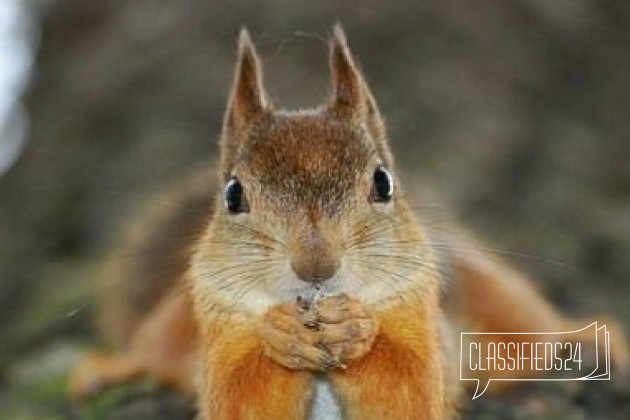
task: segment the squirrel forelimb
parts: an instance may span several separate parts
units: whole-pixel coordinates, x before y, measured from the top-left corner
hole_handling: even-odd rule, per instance
[[[369,351],[378,331],[378,322],[375,315],[360,302],[345,295],[337,295],[328,297],[314,296],[312,301],[301,299],[294,303],[281,304],[268,311],[263,318],[259,332],[267,355],[277,363],[290,369],[297,370],[327,371],[338,368],[345,369],[347,363],[362,357]]]

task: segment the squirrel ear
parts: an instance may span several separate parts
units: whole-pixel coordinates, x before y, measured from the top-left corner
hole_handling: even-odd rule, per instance
[[[243,127],[254,118],[264,112],[267,106],[266,97],[262,82],[262,72],[259,59],[254,46],[247,30],[243,28],[240,33],[238,45],[238,58],[232,92],[228,104],[225,119],[225,128],[231,131],[237,130]]]
[[[363,79],[355,64],[347,44],[346,37],[341,25],[337,23],[334,27],[330,45],[330,61],[332,84],[332,108],[339,113],[354,117],[359,117],[365,114],[366,108]]]
[[[332,109],[341,115],[362,120],[366,125],[380,153],[386,164],[392,165],[392,157],[387,144],[385,124],[373,95],[353,59],[347,44],[346,36],[341,26],[338,22],[334,28],[330,46],[331,54],[330,62],[333,88]]]

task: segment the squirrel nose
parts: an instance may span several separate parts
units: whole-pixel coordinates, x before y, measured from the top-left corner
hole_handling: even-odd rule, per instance
[[[334,276],[340,266],[340,259],[338,254],[332,245],[319,234],[315,233],[309,233],[306,238],[302,237],[297,242],[291,257],[291,266],[296,275],[302,280],[308,282],[320,282],[328,280]]]

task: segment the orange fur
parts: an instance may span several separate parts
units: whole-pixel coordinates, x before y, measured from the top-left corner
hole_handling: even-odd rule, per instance
[[[332,380],[350,419],[416,418],[435,419],[444,418],[451,408],[444,400],[443,369],[443,361],[436,326],[436,296],[428,296],[421,300],[412,300],[380,312],[379,317],[382,327],[371,350],[365,357],[349,365],[347,370],[331,373]]]
[[[203,387],[200,391],[200,408],[205,418],[228,419],[254,419],[275,418],[300,419],[305,417],[310,395],[311,374],[304,372],[295,372],[280,366],[264,355],[264,351],[255,328],[245,320],[223,320],[204,325],[202,350],[203,354],[203,371],[206,376]]]
[[[72,397],[79,398],[94,394],[109,386],[130,381],[142,376],[150,377],[185,394],[195,395],[195,372],[198,361],[198,340],[197,325],[193,321],[191,301],[188,293],[177,288],[166,296],[144,319],[138,327],[127,349],[116,354],[90,353],[80,362],[70,379],[69,392]]]

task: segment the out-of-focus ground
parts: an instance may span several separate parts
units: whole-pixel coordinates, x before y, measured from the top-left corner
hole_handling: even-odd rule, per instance
[[[100,342],[92,326],[97,274],[107,251],[115,248],[118,227],[154,193],[192,167],[205,166],[216,153],[216,143],[234,61],[235,38],[240,25],[247,24],[263,56],[268,88],[275,102],[288,107],[318,105],[328,90],[326,34],[337,19],[344,24],[352,46],[389,122],[391,138],[408,188],[413,189],[419,216],[439,229],[456,220],[473,229],[488,245],[534,276],[544,293],[571,315],[607,313],[618,317],[630,331],[630,141],[630,3],[622,0],[404,1],[239,2],[142,0],[59,0],[42,18],[41,43],[31,84],[25,99],[30,118],[30,138],[20,158],[0,181],[0,419],[85,418],[192,418],[191,403],[148,383],[117,389],[81,407],[70,407],[62,394],[66,370],[82,349]],[[471,405],[464,418],[540,418],[601,419],[630,418],[630,391],[622,386],[600,382],[530,384],[501,399],[484,396]]]

